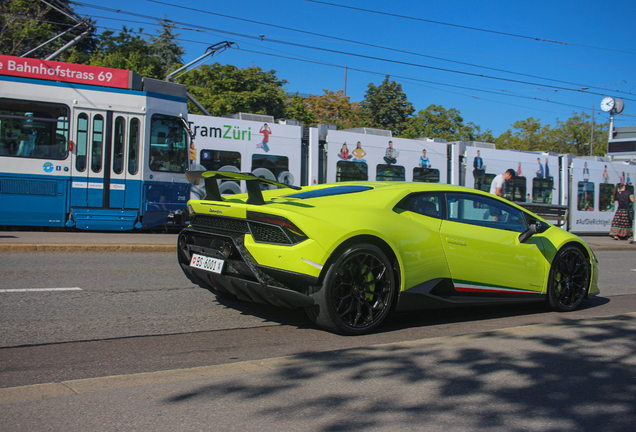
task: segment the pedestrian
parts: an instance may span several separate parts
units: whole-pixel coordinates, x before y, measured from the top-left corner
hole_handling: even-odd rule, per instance
[[[510,180],[515,177],[515,173],[514,169],[509,169],[502,174],[497,175],[492,181],[490,189],[490,193],[504,198],[506,182]]]
[[[618,183],[615,189],[614,198],[618,205],[617,210],[612,221],[611,228],[609,235],[613,237],[616,240],[620,240],[623,238],[627,238],[633,244],[633,232],[632,228],[633,218],[633,209],[634,197],[632,193],[626,190],[626,184]]]

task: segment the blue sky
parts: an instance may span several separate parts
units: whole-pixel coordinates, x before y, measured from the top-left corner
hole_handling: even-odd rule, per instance
[[[98,30],[143,27],[145,33],[156,34],[157,19],[167,18],[175,22],[180,44],[187,50],[183,61],[188,62],[204,54],[207,47],[226,40],[236,42],[239,48],[225,51],[206,63],[216,61],[241,67],[256,66],[277,72],[278,77],[287,81],[286,91],[321,95],[324,89],[336,91],[344,89],[346,68],[346,94],[355,102],[363,99],[369,83],[380,84],[386,75],[400,84],[418,112],[433,104],[459,110],[465,122],[473,122],[497,136],[509,129],[514,122],[532,117],[554,128],[557,119],[565,121],[575,112],[591,114],[594,106],[596,122],[609,122],[609,115],[600,110],[600,101],[606,96],[623,99],[625,106],[623,113],[615,117],[615,126],[634,126],[636,118],[636,1],[469,1],[451,0],[441,1],[277,0],[266,2],[250,0],[218,1],[108,0],[82,0],[75,12],[97,21]]]

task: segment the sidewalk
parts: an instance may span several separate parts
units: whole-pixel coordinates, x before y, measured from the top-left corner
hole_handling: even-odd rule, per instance
[[[176,247],[178,234],[136,233],[75,231],[69,232],[45,231],[0,231],[0,252],[13,251],[33,251],[98,252],[176,252]]]
[[[109,252],[176,252],[176,246],[178,234],[100,232],[90,232],[74,231],[70,232],[36,231],[0,231],[0,252],[15,251],[26,251]],[[606,235],[599,236],[580,236],[594,251],[636,251],[636,244],[630,244],[626,241],[617,241]]]

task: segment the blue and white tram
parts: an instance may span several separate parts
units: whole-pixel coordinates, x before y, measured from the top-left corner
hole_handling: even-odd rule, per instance
[[[125,231],[162,225],[170,212],[185,208],[191,189],[184,175],[189,163],[186,130],[187,109],[185,86],[141,77],[133,72],[113,69],[0,55],[0,225],[62,227],[72,227],[85,230]]]

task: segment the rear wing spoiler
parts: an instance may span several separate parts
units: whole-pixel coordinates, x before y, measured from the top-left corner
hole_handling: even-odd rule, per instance
[[[219,171],[186,171],[185,175],[188,181],[194,185],[198,185],[203,181],[205,186],[206,194],[203,200],[216,201],[223,201],[218,185],[217,180],[224,180],[245,181],[248,194],[247,204],[258,205],[265,205],[260,186],[261,184],[287,188],[295,190],[301,190],[301,187],[286,184],[264,178],[258,177],[251,173],[242,173]]]

